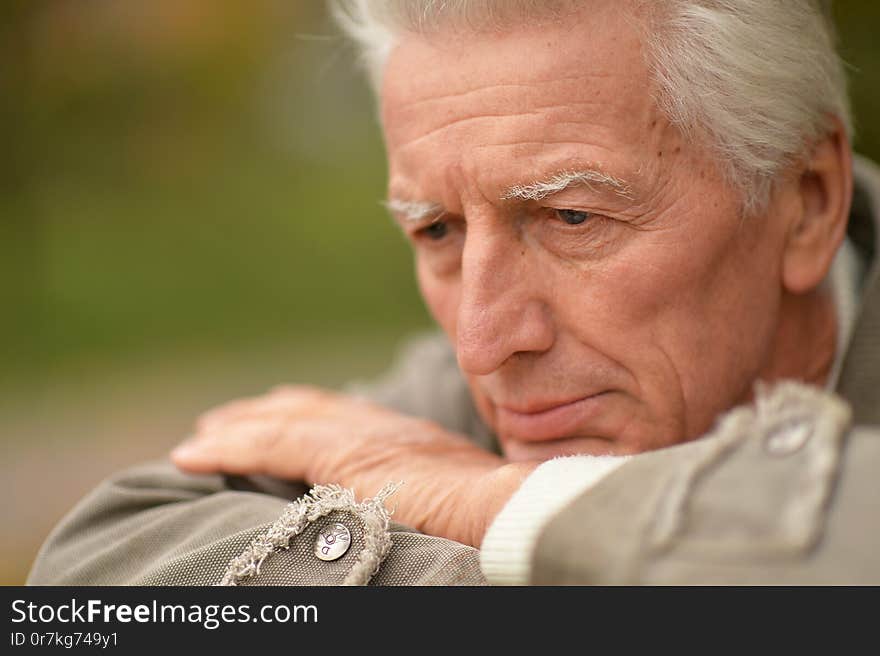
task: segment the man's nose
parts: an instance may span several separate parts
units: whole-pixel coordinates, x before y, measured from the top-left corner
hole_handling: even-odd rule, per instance
[[[459,365],[463,372],[475,375],[485,375],[497,370],[510,356],[519,353],[547,351],[554,343],[555,333],[550,311],[541,288],[541,280],[534,254],[516,235],[500,232],[469,230],[462,255],[461,270],[461,291],[457,320],[457,354]]]

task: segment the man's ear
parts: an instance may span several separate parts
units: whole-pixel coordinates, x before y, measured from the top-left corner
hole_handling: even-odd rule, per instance
[[[798,294],[812,290],[823,280],[844,237],[849,215],[852,192],[852,155],[845,130],[840,120],[835,120],[834,130],[816,145],[808,161],[802,166],[798,179],[794,181],[794,192],[798,197],[797,208],[788,227],[783,264],[783,283],[787,291]]]

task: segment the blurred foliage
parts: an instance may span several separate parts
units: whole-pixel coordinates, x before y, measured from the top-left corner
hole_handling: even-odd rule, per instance
[[[322,1],[162,0],[136,1],[8,0],[0,5],[0,144],[0,296],[4,302],[0,334],[2,373],[16,379],[42,376],[67,362],[167,354],[193,348],[211,351],[363,331],[401,333],[429,322],[416,291],[407,247],[378,204],[385,181],[383,153],[371,99],[350,50],[329,24]],[[880,3],[837,0],[836,11],[844,54],[850,65],[861,152],[880,156],[880,71],[876,68]]]
[[[880,24],[880,4],[874,0],[834,0],[834,13],[839,35],[840,51],[848,67],[856,130],[855,146],[856,150],[876,160],[880,160],[880,88]]]
[[[0,188],[0,286],[5,309],[0,327],[4,375],[38,374],[69,360],[119,358],[195,347],[205,350],[363,330],[401,331],[428,322],[415,288],[407,246],[378,203],[384,192],[383,150],[368,91],[345,43],[331,29],[320,2],[221,2],[201,0],[152,0],[148,2],[57,2],[13,2],[2,5],[2,165]]]

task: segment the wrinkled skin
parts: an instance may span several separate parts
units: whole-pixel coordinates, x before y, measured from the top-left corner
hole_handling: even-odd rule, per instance
[[[538,462],[563,454],[631,454],[695,438],[706,432],[720,413],[749,399],[755,381],[793,377],[822,384],[831,366],[836,334],[831,301],[819,288],[842,237],[851,182],[848,146],[840,128],[777,182],[769,208],[759,216],[742,217],[739,193],[725,182],[709,148],[685,141],[655,105],[635,18],[617,2],[600,2],[566,21],[490,34],[405,36],[389,58],[382,91],[382,116],[389,161],[389,197],[395,201],[436,204],[439,209],[418,221],[401,213],[397,218],[413,245],[420,289],[433,315],[450,338],[481,415],[497,433],[505,458],[488,455],[438,427],[335,395],[296,388],[220,410],[201,422],[188,454],[174,456],[179,465],[193,471],[261,472],[316,482],[337,481],[367,495],[389,480],[407,480],[398,495],[398,521],[479,546],[485,527]],[[510,199],[510,190],[569,171],[596,170],[619,184],[575,184],[539,199]],[[571,39],[574,20],[589,38]]]

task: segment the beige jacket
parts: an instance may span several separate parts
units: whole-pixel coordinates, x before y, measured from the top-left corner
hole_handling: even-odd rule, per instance
[[[601,478],[593,486],[543,517],[532,539],[516,546],[526,565],[522,581],[539,584],[880,583],[880,271],[876,256],[880,239],[880,171],[860,160],[849,237],[870,265],[855,327],[836,388],[840,397],[790,382],[762,392],[755,404],[730,411],[706,437],[693,442],[636,456]],[[358,502],[342,488],[320,488],[304,497],[305,487],[270,480],[183,475],[164,462],[124,471],[100,485],[57,526],[40,551],[28,580],[29,584],[240,585],[363,584],[367,585],[486,584],[486,566],[495,556],[476,549],[441,538],[424,535],[390,522],[381,498]],[[400,411],[430,418],[493,449],[494,439],[478,417],[449,347],[439,336],[411,345],[387,378],[374,386],[354,389]],[[321,533],[337,523],[347,527],[347,548],[338,560],[322,560],[315,553],[328,546]],[[509,522],[517,506],[511,503],[498,518]],[[503,551],[506,544],[495,539],[490,550]],[[501,575],[488,582],[512,582]]]

